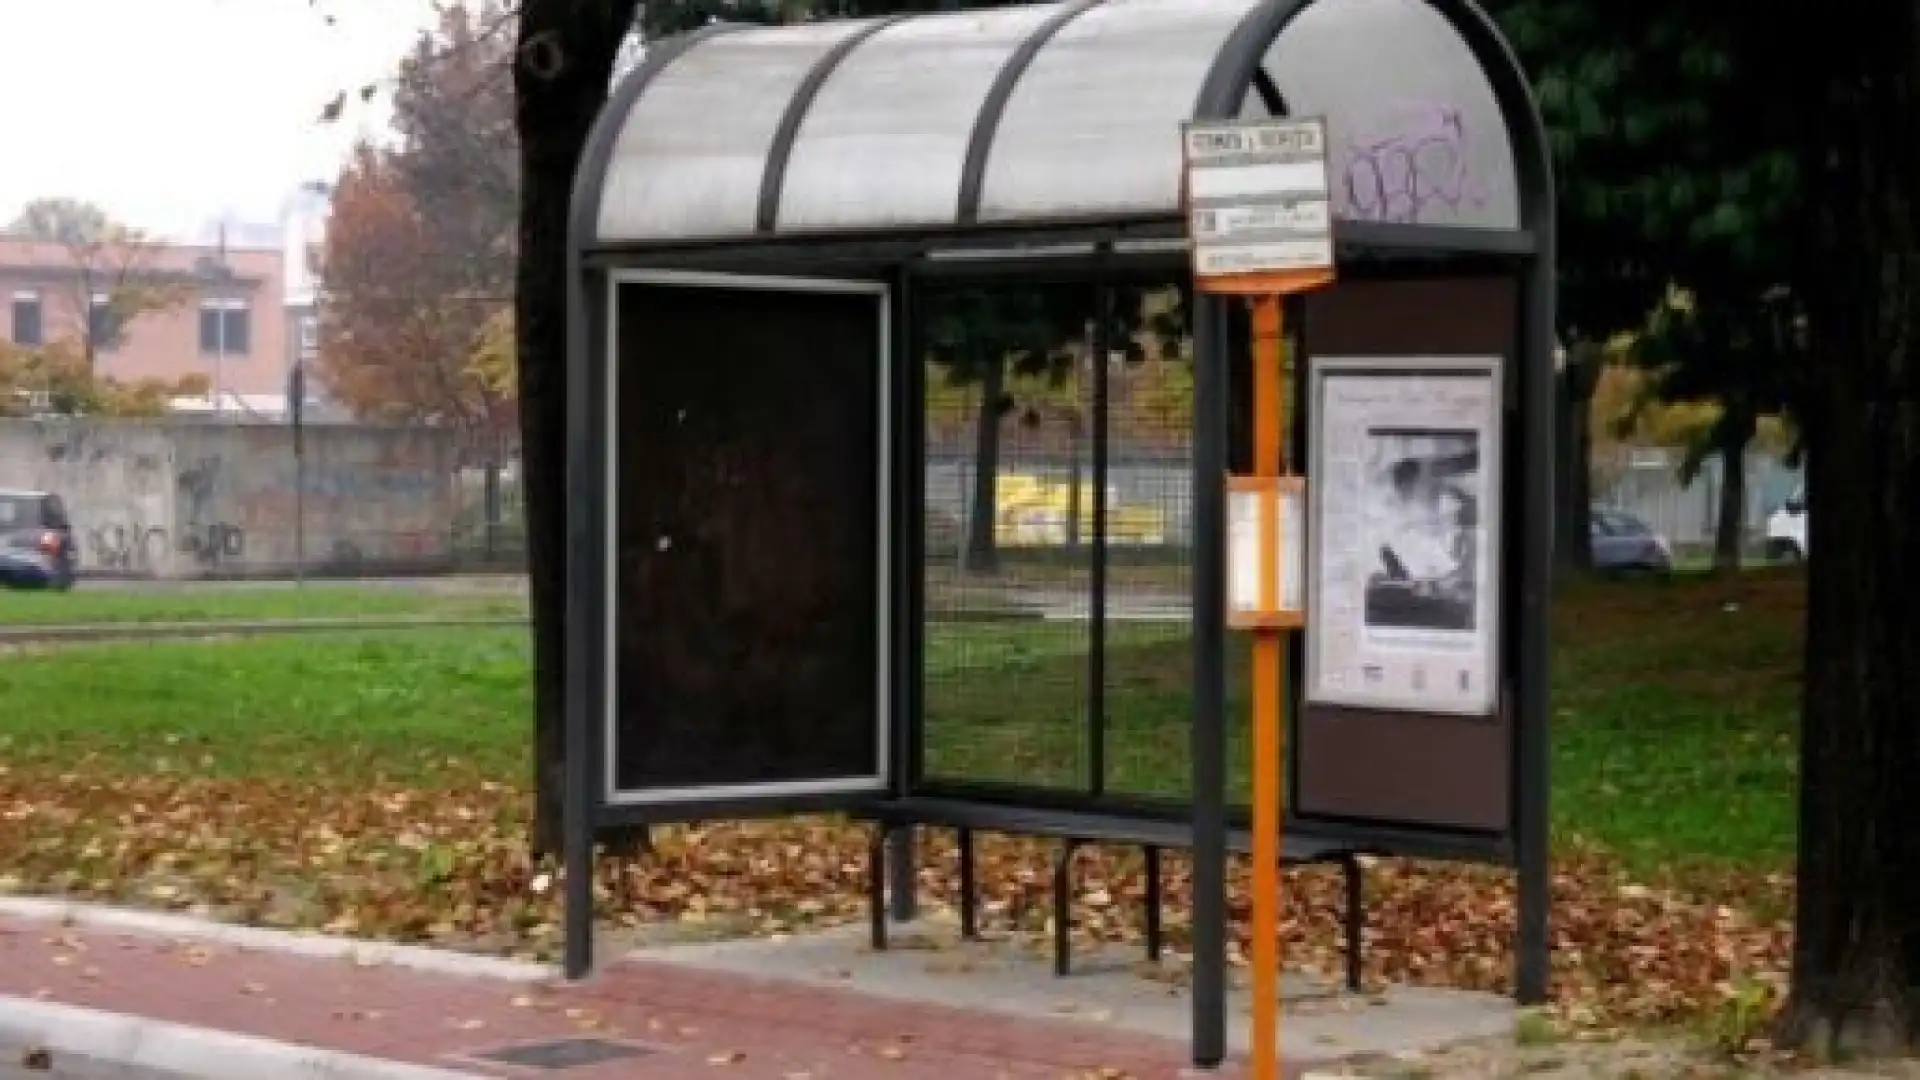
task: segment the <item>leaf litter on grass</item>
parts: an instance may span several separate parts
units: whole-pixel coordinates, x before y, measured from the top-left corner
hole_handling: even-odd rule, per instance
[[[533,861],[525,844],[530,801],[523,791],[483,779],[437,791],[395,787],[356,792],[285,781],[9,771],[0,777],[0,890],[60,894],[193,912],[227,920],[534,958],[552,957],[561,939],[556,874]],[[1787,926],[1755,920],[1731,904],[1737,894],[1774,894],[1776,910],[1787,910],[1784,880],[1762,876],[1730,877],[1719,897],[1692,896],[1632,884],[1604,857],[1580,855],[1559,859],[1554,878],[1554,993],[1557,1016],[1581,1029],[1674,1021],[1709,1013],[1755,980],[1777,985],[1787,959]],[[718,924],[740,934],[792,933],[860,918],[864,913],[866,831],[835,819],[810,818],[771,823],[729,823],[658,829],[653,854],[634,862],[603,861],[595,887],[601,918],[621,928]],[[1378,862],[1368,870],[1367,976],[1371,982],[1500,991],[1509,985],[1514,904],[1512,876],[1492,870],[1423,863]],[[1051,844],[991,834],[978,838],[982,923],[989,932],[1042,935],[1050,918]],[[1073,935],[1083,944],[1136,942],[1142,935],[1143,867],[1133,852],[1094,849],[1080,856]],[[1302,869],[1286,874],[1283,936],[1289,965],[1323,973],[1339,971],[1341,881],[1334,870]],[[934,907],[954,906],[959,858],[949,833],[934,830],[922,856],[921,890]],[[1183,860],[1170,857],[1164,867],[1167,931],[1177,951],[1186,937],[1189,880]],[[1245,954],[1248,879],[1240,872],[1231,885],[1237,956]]]
[[[501,778],[526,776],[528,694],[524,632],[405,633],[345,640],[149,646],[64,652],[0,668],[0,890],[73,895],[201,913],[218,918],[526,957],[550,957],[560,942],[557,874],[528,854],[529,793]],[[1790,817],[1791,775],[1780,771],[1695,773],[1656,806],[1639,790],[1610,795],[1605,786],[1659,773],[1675,746],[1705,746],[1695,731],[1749,722],[1770,741],[1782,721],[1771,699],[1741,715],[1675,708],[1694,698],[1603,694],[1621,681],[1686,682],[1689,671],[1732,655],[1766,658],[1775,687],[1792,643],[1754,612],[1797,605],[1792,581],[1756,581],[1577,595],[1565,605],[1558,696],[1574,715],[1556,719],[1556,865],[1553,915],[1555,1020],[1577,1031],[1708,1018],[1782,984],[1791,893],[1776,835]],[[657,829],[650,857],[601,867],[595,888],[602,920],[625,931],[781,935],[865,917],[866,832],[843,821],[813,819]],[[1380,861],[1368,870],[1367,978],[1371,981],[1503,991],[1510,977],[1514,895],[1509,873],[1454,865]],[[987,931],[1042,941],[1050,917],[1051,843],[981,835],[978,846],[982,920]],[[1136,852],[1088,848],[1078,857],[1074,935],[1082,945],[1138,941],[1145,887]],[[1287,963],[1316,973],[1339,971],[1342,889],[1337,870],[1304,868],[1285,875]],[[1670,875],[1657,866],[1688,844],[1722,837],[1729,805],[1751,805],[1739,837],[1770,839],[1760,858],[1725,859]],[[930,831],[920,887],[935,910],[954,906],[958,859],[949,833]],[[945,662],[978,645],[985,660],[1043,665],[1051,654],[1040,635],[946,642]],[[1172,857],[1165,864],[1166,929],[1177,954],[1189,931],[1185,864]],[[1233,882],[1236,950],[1245,956],[1247,879]],[[1645,837],[1684,837],[1648,854],[1627,848]],[[1726,617],[1720,592],[1739,591],[1742,619]],[[1768,740],[1746,769],[1781,754]],[[1185,643],[1142,639],[1140,647],[1182,649]]]

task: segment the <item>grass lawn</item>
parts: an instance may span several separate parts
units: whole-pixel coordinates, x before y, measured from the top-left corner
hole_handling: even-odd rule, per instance
[[[247,641],[103,645],[0,659],[0,738],[10,767],[71,769],[79,762],[130,770],[170,769],[347,784],[377,780],[437,787],[482,777],[519,786],[527,775],[528,649],[524,630],[402,630]],[[1700,859],[1708,864],[1783,865],[1791,853],[1801,585],[1796,575],[1768,571],[1722,580],[1582,584],[1565,590],[1556,607],[1554,824],[1561,839],[1589,841],[1648,867]],[[1084,776],[1085,627],[1071,623],[932,624],[927,663],[928,770],[932,775],[1077,784]],[[1182,624],[1125,622],[1109,628],[1109,788],[1115,792],[1178,795],[1186,784],[1189,644]],[[451,598],[329,589],[171,597],[79,593],[69,597],[0,595],[0,621],[22,612],[53,622],[63,603],[85,608],[87,618],[272,617],[304,603],[340,615],[360,610],[415,611]],[[1235,645],[1232,705],[1236,752],[1245,723],[1244,646]],[[519,601],[484,597],[471,606],[503,608]]]
[[[1783,865],[1791,856],[1802,585],[1790,572],[1762,571],[1721,580],[1693,576],[1665,581],[1585,583],[1563,590],[1555,610],[1553,822],[1560,839],[1596,843],[1642,869],[1687,864]],[[951,652],[946,666],[930,662],[927,686],[928,773],[940,777],[1084,785],[1087,771],[1082,720],[1086,690],[1085,660],[1072,654],[1084,632],[1070,624],[1039,624],[1022,650],[980,663]],[[1189,771],[1187,712],[1192,658],[1183,625],[1116,624],[1107,665],[1109,728],[1107,787],[1117,794],[1184,795]],[[1235,798],[1246,797],[1247,644],[1234,641],[1229,662],[1229,731]]]
[[[304,588],[229,586],[195,589],[133,589],[89,588],[85,585],[68,593],[0,590],[0,627],[124,623],[164,623],[190,621],[246,621],[307,618],[343,618],[365,615],[394,616],[513,616],[526,614],[526,598],[517,595],[432,593],[403,587],[371,588],[318,584]]]
[[[0,649],[0,889],[203,912],[222,919],[548,959],[559,943],[559,899],[529,850],[529,638],[524,628],[337,631],[295,637]],[[1577,585],[1561,595],[1555,674],[1555,1002],[1581,1025],[1660,1024],[1723,1014],[1745,980],[1782,977],[1791,939],[1779,916],[1790,902],[1793,772],[1800,582],[1766,571],[1732,579]],[[761,822],[711,822],[660,830],[650,858],[599,863],[600,918],[613,930],[782,934],[863,916],[866,833],[825,817]],[[929,768],[1004,779],[1081,780],[1085,628],[1069,623],[997,621],[928,626]],[[1452,864],[1389,862],[1368,873],[1368,979],[1500,991],[1511,965],[1512,874]],[[1177,795],[1185,787],[1188,641],[1182,625],[1122,621],[1109,628],[1110,789]],[[979,844],[981,907],[987,928],[1041,936],[1050,923],[1048,842],[990,835]],[[1108,846],[1081,853],[1075,942],[1138,942],[1145,880],[1138,853]],[[1339,969],[1339,874],[1314,867],[1287,874],[1281,928],[1287,964],[1324,973]],[[273,600],[232,594],[108,596],[96,598],[140,619],[199,605],[195,616]],[[920,879],[930,905],[953,906],[956,854],[949,831],[930,830]],[[1169,933],[1177,948],[1188,928],[1190,879],[1176,854],[1162,877]],[[1229,908],[1244,913],[1251,886],[1242,860],[1230,871]],[[430,602],[413,594],[375,593],[397,604]],[[1251,928],[1236,918],[1232,938],[1243,947]]]
[[[384,782],[438,786],[478,774],[509,782],[525,777],[530,728],[529,641],[525,629],[490,628],[366,631],[222,641],[165,641],[63,648],[31,656],[0,657],[0,756],[16,770],[40,765],[67,771],[82,763],[114,770],[183,772],[359,785]]]

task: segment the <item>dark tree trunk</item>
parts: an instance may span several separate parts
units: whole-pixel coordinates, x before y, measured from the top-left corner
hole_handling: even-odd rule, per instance
[[[533,845],[540,855],[561,851],[565,745],[562,699],[564,651],[565,541],[566,276],[569,205],[575,169],[597,113],[604,103],[618,47],[632,23],[638,0],[521,0],[514,75],[521,168],[519,243],[515,308],[527,547],[534,640],[536,814]]]
[[[1078,553],[1081,541],[1081,516],[1083,512],[1082,487],[1085,466],[1083,462],[1083,424],[1077,411],[1066,415],[1065,421],[1069,443],[1070,458],[1069,467],[1069,483],[1067,495],[1065,544],[1068,553]]]
[[[1781,1036],[1792,1047],[1873,1051],[1913,1049],[1920,1004],[1920,788],[1920,623],[1914,606],[1920,577],[1920,407],[1920,219],[1913,202],[1920,190],[1919,19],[1912,1],[1872,0],[1839,19],[1805,21],[1796,28],[1796,58],[1812,83],[1790,94],[1818,112],[1789,127],[1810,141],[1803,156],[1810,246],[1799,265],[1818,268],[1805,281],[1816,370],[1808,402],[1809,579],[1794,980]]]
[[[975,368],[980,372],[981,402],[976,422],[974,485],[971,514],[968,519],[964,566],[971,573],[992,574],[998,571],[997,535],[997,477],[1001,444],[1000,421],[1003,414],[1002,401],[1005,395],[1005,362],[1003,357],[989,363],[983,359]]]
[[[1717,451],[1721,465],[1721,482],[1719,491],[1712,567],[1716,573],[1738,571],[1741,565],[1746,502],[1746,452],[1755,432],[1757,421],[1750,403],[1736,395],[1725,403],[1723,416],[1716,427]]]
[[[1558,455],[1556,465],[1555,556],[1562,569],[1583,572],[1591,568],[1591,401],[1599,370],[1598,350],[1578,341],[1567,347],[1567,363],[1559,378],[1560,400]]]

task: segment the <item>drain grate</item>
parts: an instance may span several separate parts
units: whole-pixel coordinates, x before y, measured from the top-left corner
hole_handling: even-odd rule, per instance
[[[547,1042],[518,1045],[472,1055],[477,1060],[516,1067],[554,1071],[597,1065],[649,1055],[655,1052],[649,1047],[597,1038],[567,1038]]]

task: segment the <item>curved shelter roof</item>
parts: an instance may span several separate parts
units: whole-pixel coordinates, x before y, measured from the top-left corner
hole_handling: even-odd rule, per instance
[[[617,87],[582,170],[580,240],[591,248],[667,244],[1179,217],[1181,180],[1180,122],[1196,117],[1319,115],[1328,118],[1337,215],[1345,220],[1515,231],[1525,228],[1546,168],[1536,115],[1511,56],[1485,16],[1464,0],[1067,0],[994,9],[775,26],[718,25],[662,44]]]

